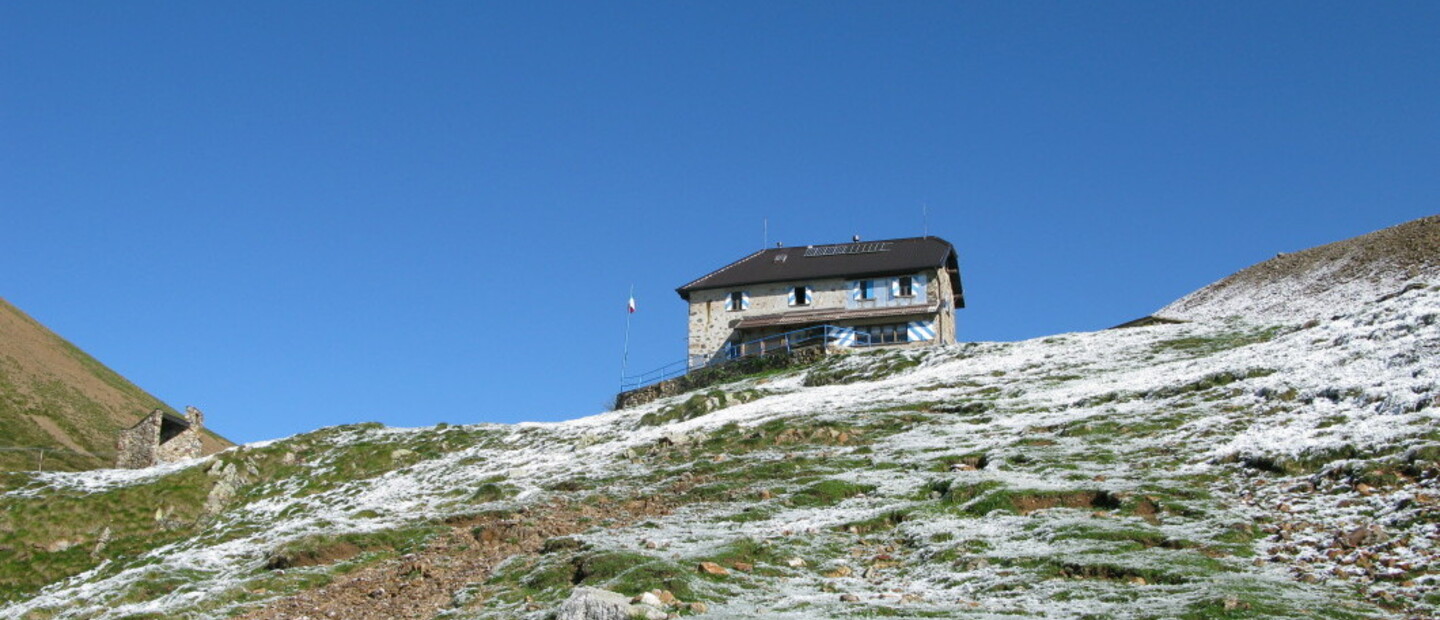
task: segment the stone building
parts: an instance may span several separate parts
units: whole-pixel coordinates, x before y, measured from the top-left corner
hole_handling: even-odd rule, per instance
[[[117,468],[137,469],[202,456],[201,432],[203,428],[203,413],[194,407],[186,407],[186,415],[176,415],[157,408],[133,426],[120,431],[117,442]]]
[[[955,342],[955,309],[965,307],[956,251],[951,244],[937,237],[919,237],[843,244],[763,249],[678,288],[677,293],[689,303],[689,354],[691,367],[722,359],[743,356],[802,340],[815,345],[817,337],[828,348],[856,348],[878,346],[922,346]]]

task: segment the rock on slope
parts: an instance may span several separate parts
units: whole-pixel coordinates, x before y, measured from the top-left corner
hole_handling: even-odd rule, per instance
[[[1440,282],[1432,282],[1310,322],[1199,321],[999,343],[835,356],[818,364],[565,423],[389,429],[374,424],[331,428],[154,470],[11,475],[0,489],[0,614],[7,617],[114,618],[145,617],[552,618],[579,587],[603,588],[629,597],[651,592],[673,613],[723,618],[965,617],[1148,618],[1432,618],[1440,609]]]
[[[157,407],[173,412],[170,408],[5,301],[0,298],[0,448],[0,472],[36,468],[36,452],[15,448],[46,448],[46,469],[88,469],[114,466],[116,432],[139,421],[141,417]],[[207,454],[234,445],[210,432],[203,438]]]
[[[1181,298],[1155,313],[1157,317],[1182,320],[1214,319],[1229,316],[1237,316],[1260,322],[1286,322],[1325,317],[1357,310],[1381,297],[1401,291],[1408,285],[1434,282],[1440,279],[1440,215],[1434,215],[1358,237],[1276,257],[1243,270]]]

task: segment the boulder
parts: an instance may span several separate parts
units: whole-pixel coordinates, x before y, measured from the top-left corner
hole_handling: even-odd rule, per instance
[[[576,587],[570,596],[558,609],[554,620],[630,620],[631,616],[630,598],[618,593],[591,587]]]
[[[665,620],[669,617],[667,613],[656,608],[641,604],[630,605],[629,612],[630,618],[642,620]]]

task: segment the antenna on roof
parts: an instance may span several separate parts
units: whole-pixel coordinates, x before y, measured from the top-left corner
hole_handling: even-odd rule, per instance
[[[928,229],[928,201],[922,201],[922,217],[923,225],[924,237],[929,238]]]
[[[762,218],[762,227],[763,231],[762,236],[762,250],[768,247],[768,218]]]

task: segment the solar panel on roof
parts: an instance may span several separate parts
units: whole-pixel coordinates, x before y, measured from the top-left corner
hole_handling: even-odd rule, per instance
[[[805,250],[804,257],[810,257],[829,256],[885,252],[890,250],[891,242],[870,242],[852,244],[810,247]]]

